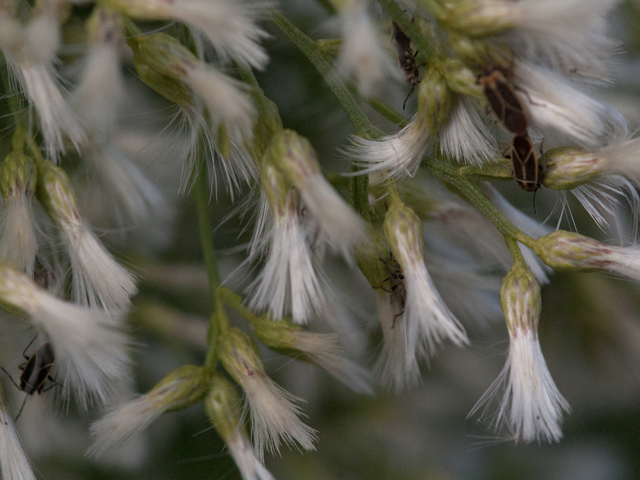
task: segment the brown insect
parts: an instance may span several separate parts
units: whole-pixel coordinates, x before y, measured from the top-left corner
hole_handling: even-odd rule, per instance
[[[26,356],[26,352],[36,339],[35,336],[23,351],[23,356],[27,361],[18,367],[22,372],[19,380],[20,384],[18,385],[4,368],[0,367],[7,375],[16,388],[26,393],[26,395],[21,407],[14,421],[17,421],[21,414],[29,395],[36,393],[40,394],[47,391],[57,385],[60,386],[50,374],[55,364],[55,358],[53,350],[50,343],[46,343],[37,349],[31,357]],[[44,386],[47,379],[53,384],[44,390]]]
[[[477,79],[478,84],[482,86],[484,95],[487,101],[489,107],[503,128],[509,132],[522,136],[527,134],[528,121],[525,109],[515,93],[516,88],[509,79],[510,73],[494,67],[478,75]]]
[[[419,51],[416,51],[414,55],[411,45],[411,40],[400,28],[395,22],[392,22],[393,31],[391,40],[396,49],[398,63],[403,72],[404,78],[411,88],[403,104],[403,111],[405,108],[406,102],[419,82],[419,68],[424,65],[417,65],[415,61]]]
[[[386,266],[389,272],[389,277],[383,280],[383,283],[389,283],[389,289],[381,287],[383,290],[391,294],[391,304],[394,311],[400,311],[393,318],[392,328],[393,328],[398,317],[400,317],[404,314],[407,291],[405,279],[402,267],[398,263],[392,255],[390,262],[392,266],[390,265],[382,259],[381,260]]]
[[[535,200],[535,195],[540,186],[543,179],[545,170],[544,161],[537,155],[532,142],[528,135],[516,135],[513,139],[508,155],[512,162],[514,180],[524,190],[530,192],[534,192],[533,203],[534,214],[536,213]]]

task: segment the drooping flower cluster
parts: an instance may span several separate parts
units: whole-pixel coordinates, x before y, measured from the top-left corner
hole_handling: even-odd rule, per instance
[[[6,62],[5,88],[11,110],[12,142],[0,166],[0,306],[34,331],[55,359],[43,367],[31,356],[24,374],[57,388],[68,405],[110,407],[110,411],[90,428],[93,442],[86,455],[94,460],[164,415],[200,404],[245,480],[273,479],[264,464],[264,451],[278,455],[281,445],[313,451],[320,433],[306,422],[301,398],[288,392],[270,377],[257,342],[283,355],[318,365],[359,394],[373,395],[372,377],[397,394],[420,383],[421,371],[448,342],[462,348],[473,340],[473,327],[504,315],[510,343],[504,370],[471,412],[483,410],[493,425],[517,442],[559,442],[564,414],[571,410],[547,368],[538,332],[542,285],[550,284],[550,270],[607,272],[640,281],[638,247],[614,247],[577,233],[554,230],[519,211],[488,181],[513,181],[533,194],[542,187],[574,194],[601,227],[615,222],[615,202],[624,194],[638,216],[640,147],[621,114],[593,94],[595,88],[611,81],[609,60],[617,45],[608,36],[606,16],[617,0],[419,0],[412,19],[393,1],[380,2],[387,16],[374,15],[370,0],[330,0],[324,4],[340,23],[340,38],[313,42],[268,3],[231,0],[95,0],[89,16],[64,0],[16,1],[0,1],[0,48]],[[125,143],[118,141],[125,108],[137,107],[123,64],[128,61],[146,90],[153,90],[176,115],[163,128],[180,127],[164,153],[177,157],[176,192],[193,193],[212,304],[202,364],[175,368],[145,394],[130,399],[132,341],[124,320],[138,291],[138,279],[105,245],[80,200],[81,177],[126,231],[170,203],[136,163]],[[345,151],[353,169],[344,175],[326,175],[313,143],[288,125],[252,71],[268,67],[267,34],[259,24],[266,16],[305,54],[335,94],[356,129]],[[334,271],[357,268],[365,278],[378,315],[374,347],[363,332],[358,345],[338,333],[308,331],[307,324],[340,311],[341,290]],[[235,272],[252,270],[241,286],[220,278],[212,236],[209,202],[244,197],[226,218],[256,207],[246,257]],[[35,478],[0,397],[0,462],[4,478]],[[87,49],[71,82],[60,65],[62,39],[83,20]],[[373,94],[388,93],[404,98],[394,80],[404,76],[418,107],[407,121]],[[387,135],[373,125],[354,97],[355,92],[399,126]],[[371,373],[349,357],[378,346]],[[234,324],[226,308],[243,318],[245,329]],[[487,408],[503,389],[496,414]],[[162,317],[147,322],[162,331]],[[32,394],[22,381],[18,388]]]

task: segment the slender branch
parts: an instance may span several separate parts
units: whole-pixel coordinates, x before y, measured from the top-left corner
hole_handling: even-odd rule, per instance
[[[511,253],[514,260],[514,263],[523,266],[527,266],[518,243],[515,239],[508,236],[504,236],[505,242]]]
[[[220,332],[228,327],[228,322],[220,296],[219,289],[221,283],[213,241],[212,228],[209,215],[209,190],[207,168],[203,158],[199,158],[197,167],[199,171],[195,179],[192,194],[196,204],[200,239],[212,302],[212,310],[207,337],[209,348],[206,357],[205,364],[213,368],[217,362],[217,343]]]

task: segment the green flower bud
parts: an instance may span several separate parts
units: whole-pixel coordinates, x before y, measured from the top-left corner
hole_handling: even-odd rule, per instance
[[[210,376],[208,371],[205,367],[190,365],[183,365],[172,372],[168,375],[156,385],[145,396],[157,406],[167,412],[183,410],[198,402],[206,395],[210,380]]]
[[[445,78],[441,73],[439,68],[429,68],[425,72],[423,77],[419,85],[418,96],[418,109],[417,120],[423,128],[432,134],[436,131],[448,120],[451,113],[453,102],[453,93],[448,87]]]
[[[597,154],[577,147],[562,147],[547,151],[544,156],[546,163],[546,169],[543,181],[545,187],[558,190],[565,190],[574,188],[597,179],[602,173],[605,160]]]
[[[94,9],[86,24],[88,41],[92,43],[105,43],[118,44],[124,40],[123,30],[124,28],[124,23],[120,14],[108,8],[99,7]]]
[[[233,328],[220,335],[220,348],[219,357],[224,367],[227,371],[236,381],[242,385],[247,377],[266,377],[263,364],[256,344],[247,334],[236,328]]]
[[[511,336],[517,335],[517,331],[527,330],[531,331],[534,336],[537,336],[538,323],[541,310],[541,291],[540,286],[527,266],[515,265],[505,277],[502,283],[501,290],[501,305]]]
[[[434,9],[436,18],[441,24],[469,36],[478,36],[495,35],[516,26],[517,24],[508,1],[500,0],[453,0],[441,1],[442,7]]]
[[[56,166],[51,161],[44,161],[38,167],[38,171],[36,195],[38,200],[45,209],[51,218],[59,224],[64,223],[73,224],[81,221],[80,215],[75,194],[70,180],[67,174],[61,168]]]
[[[613,272],[616,252],[623,249],[609,246],[591,238],[575,233],[560,230],[549,234],[536,240],[533,247],[534,252],[548,265],[556,270],[593,270],[604,269]]]
[[[16,151],[14,151],[5,157],[4,161],[0,165],[0,193],[6,201],[9,197],[23,194],[30,198],[32,198],[36,190],[37,180],[37,172],[32,158]]]
[[[385,237],[393,253],[400,265],[404,268],[410,263],[423,262],[423,257],[422,252],[423,248],[422,225],[420,220],[413,210],[408,207],[398,198],[394,198],[385,217],[383,226]]]
[[[447,59],[443,64],[445,80],[450,89],[457,93],[473,97],[479,99],[484,98],[483,90],[477,81],[477,76],[458,59],[451,58],[453,59]]]
[[[242,424],[241,401],[236,389],[219,373],[215,373],[212,378],[209,391],[206,396],[203,403],[204,410],[210,422],[220,436],[224,441],[228,441],[236,432],[243,430]]]

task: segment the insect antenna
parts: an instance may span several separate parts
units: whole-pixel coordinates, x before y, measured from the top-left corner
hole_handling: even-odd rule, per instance
[[[406,103],[411,95],[415,88],[415,85],[413,85],[410,90],[408,94],[403,103],[403,110],[405,110],[406,104]]]
[[[533,207],[534,215],[537,214],[536,207],[536,201],[535,203],[536,198],[537,190],[534,190],[533,195]]]

